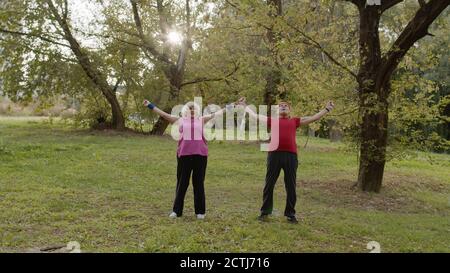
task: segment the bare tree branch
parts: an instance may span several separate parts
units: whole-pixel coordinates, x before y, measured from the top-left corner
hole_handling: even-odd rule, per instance
[[[48,42],[52,44],[70,48],[70,46],[66,44],[61,43],[37,34],[31,33],[22,32],[18,31],[14,31],[1,28],[0,27],[0,32],[13,35],[24,36],[37,38],[43,41]]]
[[[189,0],[186,0],[185,7],[186,17],[186,21],[185,38],[183,41],[182,47],[179,54],[177,62],[177,69],[180,74],[183,71],[186,64],[187,53],[189,49],[191,46],[191,30],[190,32],[191,24],[191,15],[190,4]]]
[[[166,12],[165,7],[163,3],[163,0],[157,0],[157,6],[156,6],[159,16],[159,23],[161,31],[161,32],[164,37],[163,38],[165,42],[167,38],[166,37],[169,31],[170,27],[170,25],[168,21],[168,16],[164,13]]]
[[[214,82],[223,81],[235,74],[239,69],[239,64],[236,64],[235,62],[233,71],[222,77],[215,78],[211,78],[201,77],[194,79],[194,80],[182,83],[181,86],[182,87],[193,84],[196,84],[204,82]]]
[[[340,62],[335,58],[333,57],[331,53],[326,50],[320,43],[316,41],[311,37],[305,33],[305,32],[283,19],[284,22],[290,27],[297,32],[307,40],[302,43],[304,43],[310,45],[314,47],[319,50],[329,58],[334,64],[343,69],[356,79],[358,79],[358,76],[349,68]]]
[[[64,7],[63,14],[63,20],[67,20],[68,14],[68,1],[66,0],[64,0],[64,4],[63,9]]]
[[[132,7],[133,15],[135,23],[136,28],[141,39],[143,43],[144,48],[152,55],[157,59],[162,62],[171,65],[173,65],[169,58],[166,54],[162,53],[160,53],[149,39],[147,39],[144,33],[138,7],[136,1],[137,0],[130,0]]]

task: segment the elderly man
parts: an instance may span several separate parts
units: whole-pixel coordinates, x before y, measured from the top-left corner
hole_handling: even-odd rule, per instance
[[[286,102],[280,102],[278,106],[278,118],[274,118],[256,114],[253,110],[248,107],[245,108],[251,117],[259,119],[259,121],[267,124],[268,128],[272,128],[271,137],[271,141],[267,158],[267,170],[265,180],[265,185],[263,193],[263,204],[261,208],[261,213],[258,219],[263,221],[272,213],[273,207],[273,192],[275,184],[282,169],[284,173],[285,188],[287,193],[286,205],[284,213],[290,223],[299,223],[295,216],[296,192],[296,173],[298,164],[297,155],[296,130],[302,125],[306,125],[320,119],[332,110],[334,106],[334,102],[328,102],[323,110],[310,117],[291,117],[291,106]],[[240,98],[240,104],[246,106],[245,98]],[[278,132],[274,132],[273,128],[278,128]],[[276,121],[278,126],[274,126]]]

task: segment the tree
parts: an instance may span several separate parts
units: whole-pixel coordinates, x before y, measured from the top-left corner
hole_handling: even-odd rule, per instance
[[[80,66],[92,85],[100,92],[110,105],[112,118],[111,127],[118,130],[125,130],[125,121],[120,104],[116,96],[116,90],[119,84],[119,78],[117,83],[113,87],[108,83],[107,78],[108,78],[102,70],[98,59],[94,60],[93,53],[80,45],[80,43],[74,35],[69,16],[69,5],[67,0],[59,0],[55,2],[52,0],[46,0],[42,1],[8,1],[7,9],[1,10],[1,19],[0,32],[10,36],[7,42],[22,50],[18,53],[14,53],[10,56],[6,56],[8,62],[13,61],[17,66],[15,78],[19,84],[21,80],[17,78],[23,77],[21,69],[24,64],[20,59],[30,53],[41,56],[48,63],[54,62],[54,58],[61,59],[69,63],[76,63]],[[23,37],[28,39],[25,44],[16,44],[14,38],[16,37]],[[61,52],[68,49],[74,55],[67,57]],[[16,86],[16,88],[7,88],[20,93],[21,86]],[[36,90],[31,90],[28,93],[30,97]],[[55,90],[46,90],[51,94]],[[34,61],[40,61],[36,57]],[[15,14],[20,14],[21,18]],[[53,75],[56,79],[58,75]],[[22,22],[26,22],[25,26]]]
[[[381,188],[386,160],[386,151],[388,135],[388,100],[391,88],[391,78],[398,65],[410,48],[418,41],[429,34],[428,29],[433,22],[450,4],[450,0],[441,0],[419,1],[420,7],[413,18],[407,25],[388,51],[382,56],[379,34],[379,27],[382,14],[394,6],[404,1],[401,0],[388,0],[382,1],[381,5],[366,5],[366,0],[348,0],[356,6],[359,12],[359,43],[360,65],[357,80],[359,87],[360,140],[360,156],[358,180],[358,187],[364,191],[379,192]]]
[[[169,83],[168,104],[164,106],[164,111],[170,112],[173,105],[179,96],[184,78],[187,55],[192,45],[191,30],[192,32],[190,0],[186,0],[185,5],[185,26],[183,29],[184,38],[182,44],[175,61],[170,58],[171,46],[168,40],[169,33],[175,26],[171,22],[172,18],[169,10],[162,0],[156,0],[157,13],[159,17],[159,30],[161,34],[161,40],[163,45],[161,50],[156,47],[155,43],[150,37],[151,30],[145,29],[141,18],[140,11],[137,0],[130,0],[134,20],[137,33],[142,43],[143,50],[154,59],[156,59],[162,67],[163,72]],[[155,134],[159,135],[163,134],[168,125],[167,121],[160,117],[152,129],[151,134]]]
[[[388,134],[389,95],[391,91],[391,79],[403,57],[415,43],[427,35],[428,28],[448,5],[449,1],[420,1],[420,6],[412,20],[408,21],[396,40],[396,32],[387,26],[380,27],[381,18],[387,10],[392,10],[401,0],[381,1],[381,5],[368,5],[365,0],[350,1],[357,9],[357,19],[355,22],[353,9],[341,8],[331,1],[306,0],[283,3],[286,13],[278,18],[285,23],[281,27],[282,38],[278,42],[282,51],[283,59],[296,60],[292,63],[284,62],[282,66],[289,67],[301,75],[285,74],[286,84],[298,101],[304,105],[311,105],[315,96],[306,90],[321,91],[323,97],[342,98],[341,102],[346,103],[347,110],[337,115],[352,114],[356,109],[358,113],[356,126],[346,125],[358,133],[359,155],[359,168],[357,185],[363,190],[376,192],[380,190],[384,171]],[[355,91],[352,87],[354,83],[347,84],[348,92],[323,92],[323,87],[310,87],[307,78],[315,78],[315,85],[320,86],[330,80],[336,85],[330,85],[330,90],[337,90],[336,76],[341,74],[333,71],[329,63],[345,72],[357,84]],[[258,11],[252,11],[259,27],[266,21]],[[355,47],[360,50],[353,50],[353,34],[359,34],[358,43]],[[381,31],[385,37],[385,43],[381,43],[380,36]],[[330,17],[336,14],[338,18],[330,22]],[[356,108],[352,107],[355,103],[349,99],[357,101]],[[317,50],[321,53],[322,58],[318,58]],[[346,25],[339,22],[345,18]],[[347,76],[341,80],[348,82]],[[340,52],[340,56],[336,57],[336,52]],[[322,73],[319,77],[316,77],[317,73]],[[353,27],[347,23],[354,23]],[[387,46],[386,53],[382,53]],[[389,47],[391,40],[393,44]]]
[[[204,26],[198,26],[198,16],[205,12],[205,5],[197,2],[193,8],[190,0],[169,2],[162,0],[156,0],[156,6],[152,6],[148,1],[128,0],[131,5],[132,16],[134,23],[134,30],[128,33],[131,38],[138,37],[139,40],[138,45],[143,51],[145,55],[157,68],[161,70],[167,81],[169,86],[168,92],[162,107],[164,111],[170,112],[172,107],[177,103],[183,88],[190,85],[198,84],[204,82],[221,81],[235,73],[238,69],[235,69],[221,77],[207,78],[203,76],[192,79],[186,79],[187,65],[190,53],[194,51],[193,46],[193,36],[199,33]],[[151,130],[151,134],[159,135],[163,134],[169,123],[164,119],[159,117]],[[181,35],[180,45],[174,45],[170,38],[171,35]],[[184,5],[180,4],[184,1]]]
[[[78,62],[88,77],[100,90],[111,106],[112,116],[112,128],[119,130],[125,130],[125,121],[120,104],[116,96],[116,91],[119,84],[117,83],[113,88],[109,85],[106,78],[94,64],[86,52],[81,47],[79,42],[74,37],[67,19],[68,13],[68,2],[65,0],[63,4],[63,14],[60,14],[52,0],[46,0],[46,2],[53,18],[58,24],[63,31],[64,37],[69,44],[70,48],[78,61]]]

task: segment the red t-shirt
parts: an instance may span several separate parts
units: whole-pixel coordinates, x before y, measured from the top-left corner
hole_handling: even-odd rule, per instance
[[[297,154],[296,135],[296,130],[300,125],[300,118],[295,117],[293,118],[278,118],[279,124],[279,130],[274,130],[276,126],[272,118],[268,118],[267,123],[268,128],[271,128],[271,141],[269,145],[269,151],[284,151],[291,152]]]

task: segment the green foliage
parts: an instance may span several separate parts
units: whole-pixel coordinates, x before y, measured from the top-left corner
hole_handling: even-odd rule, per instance
[[[418,47],[414,48],[401,64],[399,70],[392,83],[391,110],[391,146],[406,146],[410,148],[448,153],[450,149],[450,141],[448,128],[449,116],[449,98],[450,94],[449,73],[449,56],[448,46],[450,39],[448,33],[450,22],[449,12],[445,12],[447,16],[443,16],[429,31],[437,36],[422,40]]]
[[[345,138],[357,144],[359,118],[357,82],[349,72],[359,73],[358,15],[355,7],[343,1],[283,1],[283,14],[277,17],[270,16],[271,10],[265,1],[192,1],[192,16],[195,26],[191,31],[193,43],[188,55],[184,81],[198,83],[184,85],[178,101],[168,102],[170,87],[162,65],[140,49],[132,12],[128,0],[94,1],[89,3],[96,16],[88,22],[79,22],[75,9],[69,12],[71,27],[96,67],[106,76],[111,86],[118,85],[118,98],[128,124],[139,131],[148,130],[157,118],[140,104],[145,97],[163,108],[167,105],[186,102],[196,96],[202,96],[205,104],[225,104],[246,95],[249,103],[262,104],[267,73],[275,67],[282,74],[279,90],[293,106],[295,115],[308,116],[323,108],[327,100],[336,101],[336,110],[322,121],[309,126],[324,137],[330,129],[343,131]],[[15,101],[31,102],[37,98],[41,101],[53,101],[61,96],[67,101],[77,101],[80,107],[75,123],[85,126],[93,126],[100,116],[110,121],[109,106],[67,48],[38,38],[42,36],[60,43],[66,44],[41,0],[14,1],[8,0],[6,8],[0,10],[0,28],[33,34],[26,36],[1,33],[0,40],[0,74],[3,92]],[[445,11],[429,29],[435,36],[422,39],[405,57],[393,79],[389,106],[390,116],[389,140],[393,158],[410,145],[417,148],[449,153],[449,54],[449,11]],[[380,26],[381,52],[386,52],[418,7],[418,2],[411,1],[396,6],[384,14]],[[179,45],[167,46],[160,32],[160,18],[155,7],[147,1],[139,1],[144,32],[157,48],[173,61],[178,55]],[[165,18],[172,31],[184,31],[185,10],[182,2],[167,2]],[[275,45],[269,42],[267,36],[268,28],[277,36]]]

